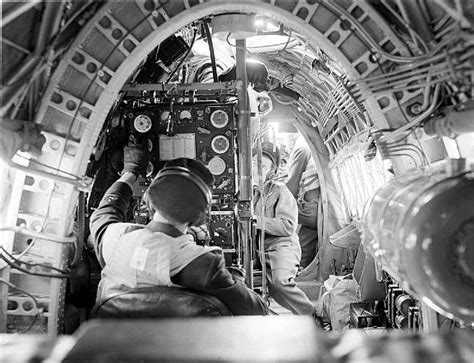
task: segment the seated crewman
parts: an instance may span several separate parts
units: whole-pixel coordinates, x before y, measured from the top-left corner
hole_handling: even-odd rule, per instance
[[[264,241],[264,246],[266,269],[266,277],[269,287],[269,294],[280,305],[298,315],[311,315],[316,316],[314,306],[304,292],[297,287],[295,280],[301,255],[301,251],[296,233],[298,213],[296,201],[285,185],[274,180],[279,161],[279,150],[274,144],[264,142],[262,146],[262,176],[265,180],[262,192],[257,189],[254,194],[254,210],[257,220],[257,228],[261,232],[262,226],[265,234]],[[259,179],[256,154],[253,158],[253,183]],[[264,215],[261,215],[262,202]]]
[[[125,222],[126,211],[132,196],[132,185],[143,171],[147,163],[145,153],[137,147],[124,147],[124,171],[121,177],[107,190],[98,207],[91,217],[91,230],[97,255],[103,268],[98,294],[98,301],[116,292],[144,287],[177,285],[210,294],[221,300],[234,315],[252,315],[267,314],[267,307],[259,295],[247,288],[245,284],[226,269],[221,249],[217,247],[198,246],[186,232],[189,226],[202,224],[210,208],[213,177],[206,167],[199,162],[191,159],[183,158],[170,161],[156,176],[147,190],[149,206],[154,214],[151,222],[145,226]]]

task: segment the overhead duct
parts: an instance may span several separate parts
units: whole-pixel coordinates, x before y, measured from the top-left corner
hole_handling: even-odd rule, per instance
[[[474,117],[474,102],[471,101],[464,104],[444,108],[439,114],[439,115],[429,120],[424,126],[424,131],[429,135],[447,136],[445,137],[455,138],[460,135],[465,133],[474,132],[474,124],[472,121]]]

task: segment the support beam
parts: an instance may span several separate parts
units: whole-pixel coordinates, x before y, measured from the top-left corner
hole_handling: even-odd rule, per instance
[[[1,37],[0,40],[3,43],[24,53],[28,55],[32,52],[31,51],[4,37]]]
[[[3,86],[0,91],[0,98],[1,102],[0,113],[1,116],[6,116],[7,112],[10,108],[12,104],[18,96],[24,89],[25,84],[31,81],[37,75],[35,71],[39,58],[33,54],[30,54],[24,63],[19,66],[18,70],[17,70],[4,80]]]
[[[239,216],[241,223],[241,238],[243,253],[243,263],[247,274],[246,278],[246,282],[249,288],[253,288],[253,249],[251,236],[252,208],[251,202],[252,198],[252,182],[251,178],[252,158],[252,149],[250,113],[247,90],[248,83],[246,71],[246,39],[238,39],[236,42],[236,74],[237,80],[241,81],[241,87],[238,88],[239,114],[238,120],[239,140],[239,187],[240,191],[239,206]]]
[[[62,19],[62,13],[64,9],[65,1],[46,1],[45,7],[42,18],[35,49],[35,53],[39,55],[46,49],[51,39],[58,30]]]

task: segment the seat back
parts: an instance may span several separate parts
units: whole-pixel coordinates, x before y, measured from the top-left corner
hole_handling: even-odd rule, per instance
[[[104,319],[141,319],[160,318],[183,317],[210,316],[228,316],[232,315],[226,306],[218,299],[211,295],[196,291],[189,290],[182,288],[174,287],[156,286],[158,287],[144,288],[124,291],[112,295],[96,303],[92,311],[92,317]]]

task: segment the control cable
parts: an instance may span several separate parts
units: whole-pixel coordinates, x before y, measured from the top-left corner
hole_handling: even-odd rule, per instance
[[[0,250],[0,258],[10,266],[10,267],[30,275],[45,277],[54,278],[69,278],[70,274],[63,270],[47,265],[39,263],[31,263],[23,261],[17,259],[9,253],[0,245],[1,252]],[[21,264],[31,267],[35,267],[37,266],[53,270],[60,272],[59,274],[47,273],[37,272],[33,272],[21,266]]]
[[[209,27],[206,20],[205,19],[202,23],[206,37],[208,44],[210,55],[213,77],[214,82],[217,83],[218,81],[217,69],[216,64],[215,53],[211,34],[210,33]]]

